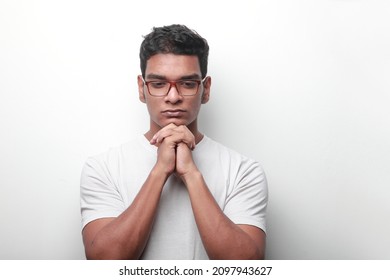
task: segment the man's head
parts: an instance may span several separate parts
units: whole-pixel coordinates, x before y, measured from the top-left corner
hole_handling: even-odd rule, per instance
[[[142,75],[145,79],[145,74],[147,62],[153,55],[160,54],[167,54],[169,53],[179,55],[196,55],[198,58],[202,76],[202,78],[206,77],[207,73],[208,56],[209,48],[207,41],[196,33],[185,26],[176,24],[174,25],[159,27],[154,27],[152,32],[145,36],[140,48],[140,63]]]

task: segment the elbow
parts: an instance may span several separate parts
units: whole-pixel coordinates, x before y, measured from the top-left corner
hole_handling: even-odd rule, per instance
[[[86,259],[89,260],[119,260],[128,259],[128,257],[124,255],[122,251],[121,252],[120,247],[115,244],[103,244],[98,241],[94,241],[96,242],[92,242],[89,246],[85,246],[85,251]]]
[[[264,260],[265,258],[265,254],[263,250],[257,249],[256,252],[249,257],[248,260]]]
[[[254,245],[251,251],[248,251],[248,254],[247,259],[250,260],[265,260],[265,246],[258,246]]]
[[[265,259],[265,255],[264,250],[261,249],[256,247],[254,247],[249,249],[238,251],[233,251],[216,254],[208,253],[208,255],[210,260],[263,260]]]
[[[85,253],[87,261],[88,260],[115,260],[120,259],[117,254],[114,253],[113,250],[108,250],[104,248],[100,248],[93,246],[92,248],[92,246],[87,249],[85,249]]]
[[[85,255],[87,260],[106,260],[111,259],[108,257],[108,253],[104,250],[103,250],[96,248],[88,248],[90,249],[85,249]]]
[[[264,260],[265,258],[265,247],[254,244],[250,247],[247,247],[247,250],[243,251],[241,257],[240,255],[240,259],[245,260]]]
[[[249,250],[240,256],[239,257],[238,259],[245,260],[263,260],[265,259],[265,255],[263,251],[258,248],[253,248],[253,250]]]

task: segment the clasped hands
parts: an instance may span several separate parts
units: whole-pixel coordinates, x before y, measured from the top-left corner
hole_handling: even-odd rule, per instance
[[[158,154],[156,167],[168,176],[175,173],[181,177],[198,170],[193,160],[191,151],[195,148],[195,137],[191,131],[186,126],[182,125],[178,126],[172,123],[161,129],[154,135],[149,143],[158,147]]]

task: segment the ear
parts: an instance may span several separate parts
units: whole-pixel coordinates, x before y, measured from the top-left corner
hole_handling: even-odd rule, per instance
[[[138,75],[137,79],[139,95],[139,99],[142,103],[146,103],[145,92],[144,93],[145,87],[144,82],[142,76],[140,75]]]
[[[206,77],[205,81],[203,83],[204,90],[203,91],[201,103],[204,104],[206,104],[209,100],[210,96],[211,82],[211,77]]]

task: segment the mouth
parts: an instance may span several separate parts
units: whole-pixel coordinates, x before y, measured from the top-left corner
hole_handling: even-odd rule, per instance
[[[185,111],[186,110],[178,109],[168,109],[163,111],[162,110],[162,114],[167,117],[180,117],[184,115]]]

